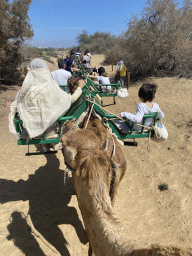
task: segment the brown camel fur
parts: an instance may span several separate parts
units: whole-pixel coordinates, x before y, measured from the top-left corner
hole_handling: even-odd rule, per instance
[[[83,218],[89,242],[95,255],[109,255],[113,256],[122,255],[119,253],[125,246],[126,250],[132,251],[132,245],[125,244],[125,240],[127,243],[127,233],[123,231],[123,228],[113,215],[112,206],[110,195],[111,187],[111,183],[114,178],[113,183],[117,187],[116,182],[120,182],[125,172],[126,164],[124,157],[120,160],[115,158],[115,165],[107,148],[105,151],[105,140],[103,145],[102,140],[92,131],[88,129],[80,129],[74,126],[73,122],[69,121],[63,129],[64,134],[61,139],[63,144],[63,153],[66,161],[76,172],[72,174],[73,180],[73,184]],[[116,173],[115,178],[114,177],[114,168]],[[118,163],[118,167],[114,167],[114,166]],[[121,159],[123,154],[121,150]]]
[[[79,85],[78,82],[80,79],[81,78],[75,77],[71,77],[68,81],[69,90],[71,94],[73,94]]]
[[[147,249],[140,249],[135,246],[122,226],[113,213],[110,195],[110,187],[113,174],[113,162],[108,150],[103,149],[103,146],[100,138],[92,131],[88,129],[80,129],[74,126],[73,122],[69,121],[63,130],[64,133],[62,137],[64,159],[71,167],[77,171],[72,174],[74,188],[76,193],[79,206],[83,217],[88,239],[95,256],[125,256],[132,255],[136,256],[169,255],[192,255],[192,250],[185,250],[175,247],[171,247],[153,246]],[[90,256],[92,254],[90,249],[89,254]]]
[[[123,153],[122,148],[115,138],[110,134],[106,128],[99,119],[92,116],[88,123],[87,128],[87,130],[89,130],[93,131],[100,141],[100,148],[104,148],[105,147],[107,148],[106,152],[108,157],[111,158],[114,167],[115,167],[113,175],[115,176],[113,180],[111,181],[112,183],[113,188],[110,194],[112,204],[114,204],[116,194],[120,183],[125,174],[126,168],[126,160]],[[86,118],[81,125],[81,128],[84,128],[87,122]]]

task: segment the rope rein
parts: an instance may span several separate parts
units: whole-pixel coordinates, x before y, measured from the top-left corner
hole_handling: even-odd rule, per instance
[[[90,111],[87,122],[86,121],[85,130],[87,127],[88,123],[90,119],[91,114],[93,109],[93,107],[95,103],[95,98],[94,101],[91,107]]]
[[[110,113],[111,114],[124,121],[125,120],[121,117],[120,117],[108,110],[103,107],[102,107],[98,104],[86,98],[86,100],[90,102],[91,103],[93,103],[98,106],[102,109],[105,110],[105,111]],[[142,125],[137,123],[137,125],[145,128],[151,130],[154,128],[150,126],[148,126]]]
[[[72,198],[71,197],[71,195],[67,187],[67,183],[69,185],[70,184],[69,179],[69,172],[72,171],[70,172],[75,172],[75,170],[73,169],[65,162],[66,167],[64,171],[64,186],[66,191],[68,195],[68,199]]]
[[[92,109],[94,104],[98,106],[102,109],[111,114],[122,120],[124,120],[123,118],[118,116],[110,111],[101,106],[95,102],[95,98],[94,101],[88,100],[90,99],[85,98],[88,102],[93,103],[92,107]],[[149,130],[149,134],[148,141],[147,149],[150,150],[150,141],[151,133],[153,129],[153,126],[148,126],[142,125],[137,123],[137,126],[143,127]],[[113,137],[113,136],[117,138],[118,137],[114,134],[109,126],[110,125],[106,125],[105,123],[106,128],[109,130],[113,140],[114,147],[113,151],[114,151],[112,155],[116,154],[115,153],[115,143]],[[88,119],[87,124],[89,120],[89,119]],[[90,118],[90,116],[88,117]]]
[[[27,224],[30,228],[31,230],[31,234],[35,237],[39,238],[50,250],[56,254],[60,254],[58,252],[51,248],[49,244],[44,241],[44,239],[42,239],[42,237],[37,234],[36,233],[33,228],[33,223],[32,225],[31,221],[28,216],[29,216],[29,210],[26,216],[24,212],[20,212],[21,215],[23,215],[23,217],[25,220]]]

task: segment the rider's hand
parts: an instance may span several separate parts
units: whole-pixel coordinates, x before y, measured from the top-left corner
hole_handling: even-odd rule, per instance
[[[119,117],[121,117],[121,112],[116,115]]]
[[[82,89],[86,84],[84,80],[79,80],[78,83],[80,88]]]

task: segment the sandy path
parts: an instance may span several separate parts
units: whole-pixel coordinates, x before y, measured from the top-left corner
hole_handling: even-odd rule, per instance
[[[138,147],[124,147],[124,152],[127,159],[128,166],[126,175],[120,186],[115,205],[115,212],[127,229],[130,237],[136,240],[139,245],[145,247],[152,243],[169,244],[186,247],[190,247],[192,240],[192,229],[190,217],[192,213],[192,202],[191,198],[192,190],[192,119],[191,112],[192,84],[191,80],[172,78],[149,78],[159,86],[155,99],[159,104],[165,115],[164,123],[169,132],[168,142],[160,143],[150,142],[150,151],[147,150],[147,139],[137,139]],[[0,125],[1,129],[0,142],[0,204],[0,256],[20,256],[24,255],[31,256],[50,256],[57,255],[86,256],[88,248],[81,217],[75,196],[69,201],[63,185],[63,173],[64,165],[62,155],[60,151],[56,154],[29,156],[25,156],[28,146],[17,146],[16,142],[9,133],[7,116],[10,110],[2,106],[6,99],[13,100],[19,87],[10,87],[6,90],[2,85],[0,89]],[[134,113],[139,100],[137,95],[141,82],[131,85],[128,97],[123,99],[117,98],[117,104],[106,107],[112,112],[129,111]],[[92,66],[102,66],[103,55],[92,55]],[[168,190],[162,192],[158,189],[158,185],[164,182],[168,184]],[[110,77],[115,74],[110,65],[105,67]],[[108,104],[114,101],[106,97],[103,102]],[[36,151],[35,147],[31,146],[30,151]]]

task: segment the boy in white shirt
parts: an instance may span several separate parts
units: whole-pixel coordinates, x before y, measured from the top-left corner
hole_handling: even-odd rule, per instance
[[[138,104],[135,114],[133,114],[126,112],[122,112],[117,115],[120,117],[126,117],[129,121],[140,124],[141,125],[142,123],[144,114],[151,114],[157,112],[159,113],[158,118],[160,119],[164,118],[164,114],[161,110],[158,104],[151,101],[155,98],[155,94],[157,89],[157,85],[153,84],[146,84],[148,83],[144,84],[140,87],[138,94],[139,98],[143,102]],[[145,123],[146,126],[151,126],[153,119],[148,117]],[[141,130],[141,126],[134,125],[134,129],[138,131]]]
[[[98,70],[99,76],[88,75],[88,77],[95,79],[97,79],[97,81],[98,81],[100,85],[105,84],[106,86],[106,84],[110,84],[110,81],[106,72],[105,73],[105,69],[102,67],[101,66]],[[106,92],[106,88],[105,86],[101,86],[101,88],[103,92]],[[110,91],[111,89],[111,85],[107,86],[107,90]]]
[[[58,62],[58,67],[59,69],[52,72],[51,71],[51,75],[53,78],[58,84],[59,85],[67,85],[67,83],[68,79],[72,76],[70,72],[65,70],[64,69],[64,61],[63,59],[59,59]],[[65,90],[68,94],[69,92],[69,88],[67,87],[65,87]]]

